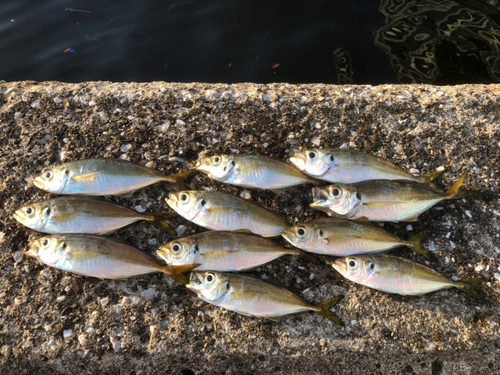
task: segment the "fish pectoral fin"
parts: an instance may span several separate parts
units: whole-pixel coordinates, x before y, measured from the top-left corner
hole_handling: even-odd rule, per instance
[[[55,215],[50,218],[51,223],[55,224],[59,224],[73,220],[77,218],[79,214],[75,213],[70,213],[68,214],[59,214]]]
[[[103,173],[99,171],[100,172],[94,172],[83,174],[77,175],[70,178],[71,181],[81,183],[92,181],[95,179],[98,174]]]

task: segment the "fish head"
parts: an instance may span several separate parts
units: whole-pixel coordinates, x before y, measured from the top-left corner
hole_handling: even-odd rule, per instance
[[[165,199],[168,205],[180,215],[189,220],[193,220],[204,208],[206,201],[203,197],[203,191],[193,191],[195,190],[188,191],[187,190],[183,191],[170,193],[168,198]]]
[[[197,257],[199,253],[199,248],[195,241],[186,238],[184,239],[175,240],[161,246],[157,251],[157,255],[161,257],[167,264],[176,266],[177,265],[185,265],[194,264]]]
[[[67,166],[61,165],[45,171],[36,177],[33,182],[35,186],[45,191],[57,194],[63,193],[65,187],[70,177],[71,173]]]
[[[199,160],[196,165],[196,169],[203,172],[207,174],[212,178],[220,181],[224,181],[234,172],[235,164],[234,156],[230,155],[214,155],[216,156],[206,157]]]
[[[329,152],[326,150],[315,149],[313,150],[307,150],[299,152],[295,152],[293,156],[289,159],[293,164],[302,171],[312,176],[316,177],[320,177],[324,175],[332,166],[335,162],[335,159],[331,152]]]
[[[354,256],[352,257],[348,257],[336,259],[332,266],[333,268],[345,277],[350,280],[358,283],[362,283],[369,278],[375,273],[377,272],[379,268],[373,258],[369,256]]]
[[[288,242],[297,247],[302,249],[309,248],[317,242],[318,237],[323,235],[322,230],[313,225],[306,223],[296,225],[285,229],[282,235]]]
[[[189,284],[185,286],[192,290],[205,300],[214,301],[221,299],[229,290],[229,279],[221,273],[210,271],[206,272],[191,272]]]
[[[59,260],[63,257],[67,248],[65,241],[61,239],[56,236],[48,236],[33,240],[30,244],[30,249],[25,253],[28,255],[36,258],[47,264],[52,265],[57,264]]]
[[[13,216],[17,221],[26,226],[33,229],[38,230],[43,229],[45,223],[50,216],[51,212],[50,206],[48,202],[40,202],[26,205],[18,209]]]
[[[312,188],[313,203],[309,205],[313,208],[320,210],[340,216],[345,216],[353,213],[361,203],[360,197],[355,187],[347,184],[334,184],[322,188],[316,187]]]

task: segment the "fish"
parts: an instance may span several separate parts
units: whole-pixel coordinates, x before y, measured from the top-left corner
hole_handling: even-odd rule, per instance
[[[408,259],[386,254],[378,254],[374,255],[364,255],[341,258],[337,259],[331,266],[346,278],[356,283],[378,290],[389,293],[404,295],[421,295],[432,292],[453,287],[470,296],[484,302],[485,298],[472,288],[471,285],[476,285],[483,280],[478,278],[472,279],[466,279],[459,281],[452,281],[440,273],[430,268]]]
[[[267,239],[243,233],[220,231],[210,231],[197,234],[184,238],[175,240],[160,246],[156,253],[161,258],[169,265],[182,265],[199,264],[195,271],[207,271],[238,272],[258,267],[285,255],[291,255],[304,258],[319,264],[319,259],[299,249],[287,249]]]
[[[333,184],[321,188],[313,187],[313,202],[310,207],[326,212],[330,216],[373,221],[391,221],[395,222],[402,221],[409,222],[418,221],[418,216],[436,204],[444,200],[460,198],[459,190],[467,177],[467,172],[446,192],[440,192],[425,184],[404,180],[373,180],[350,184]]]
[[[165,230],[171,234],[176,234],[175,230],[165,221],[179,215],[172,213],[163,213],[141,214],[128,208],[106,200],[93,197],[79,196],[65,196],[40,202],[28,204],[18,209],[13,216],[20,223],[30,228],[41,232],[55,234],[71,233],[92,234],[109,234],[120,228],[142,220],[149,222],[158,228]]]
[[[161,272],[184,284],[189,281],[183,273],[190,271],[195,266],[170,266],[158,264],[154,258],[124,242],[106,237],[83,234],[63,234],[46,236],[32,241],[26,254],[35,258],[49,266],[80,275],[105,279],[121,279],[135,276]]]
[[[317,180],[304,174],[296,168],[282,161],[265,156],[249,155],[215,155],[217,156],[205,157],[199,160],[196,165],[197,170],[207,174],[211,178],[218,181],[237,186],[253,189],[274,190],[276,191],[303,184],[313,183],[317,183]]]
[[[51,193],[65,195],[88,195],[97,196],[122,195],[159,182],[171,182],[176,188],[181,189],[185,180],[198,173],[197,171],[190,171],[167,176],[144,167],[124,160],[114,159],[97,158],[68,162],[45,171],[34,179],[34,186]]]
[[[190,275],[190,280],[186,287],[194,292],[203,300],[213,305],[227,309],[247,316],[260,317],[275,321],[285,315],[306,311],[313,311],[339,325],[343,325],[341,319],[329,310],[344,297],[339,296],[315,305],[311,305],[287,290],[259,279],[234,273],[222,273],[210,271],[204,272],[193,271]]]
[[[188,191],[187,190],[168,194],[170,196],[165,200],[169,206],[180,215],[186,219],[202,227],[212,230],[219,230],[232,231],[241,230],[246,231],[266,237],[273,237],[280,236],[284,229],[290,226],[288,222],[254,202],[225,193],[213,191],[192,190]]]
[[[430,254],[419,245],[426,232],[420,232],[408,241],[402,240],[381,228],[366,223],[340,218],[328,218],[326,219],[319,219],[296,225],[285,229],[282,235],[290,244],[303,250],[312,253],[333,256],[342,257],[359,254],[369,254],[387,251],[400,246],[406,246],[429,260]]]
[[[444,170],[432,172],[421,176],[415,176],[405,171],[401,168],[380,157],[349,149],[312,149],[299,152],[297,150],[290,159],[293,164],[303,172],[308,175],[318,179],[333,183],[353,183],[370,180],[408,180],[430,185],[437,188],[432,182],[444,173]]]

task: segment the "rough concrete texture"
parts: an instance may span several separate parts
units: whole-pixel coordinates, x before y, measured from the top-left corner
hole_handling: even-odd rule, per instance
[[[119,83],[94,82],[79,84],[20,82],[0,82],[0,173],[3,207],[0,229],[1,254],[0,285],[0,373],[86,373],[123,374],[156,372],[179,374],[206,373],[308,373],[459,374],[491,374],[500,373],[500,262],[499,257],[500,85],[441,87],[418,85],[367,86],[219,84]],[[313,304],[342,293],[346,297],[334,310],[347,325],[339,328],[313,312],[287,316],[277,323],[243,316],[198,301],[194,294],[160,274],[119,281],[109,281],[80,277],[50,268],[22,255],[30,240],[41,235],[16,223],[10,215],[22,204],[52,197],[31,184],[34,175],[60,162],[96,157],[124,158],[168,174],[188,169],[198,156],[220,153],[250,153],[286,158],[292,150],[311,146],[348,147],[381,156],[414,173],[427,173],[441,166],[447,168],[441,183],[448,187],[465,172],[471,173],[465,187],[474,192],[469,199],[444,202],[423,215],[418,223],[384,224],[385,228],[405,239],[424,229],[430,230],[423,246],[433,251],[435,260],[425,263],[453,278],[484,277],[481,291],[490,301],[483,305],[454,289],[417,297],[389,295],[346,281],[329,266],[311,265],[288,256],[256,271],[274,279]],[[309,208],[310,188],[303,186],[278,195],[264,191],[250,191],[251,198],[295,223],[322,216]],[[163,200],[172,187],[159,184],[115,201],[142,212],[169,211]],[[143,222],[113,234],[150,252],[173,237]],[[211,181],[202,175],[191,182],[193,188],[218,190],[248,196],[248,191]],[[174,223],[181,236],[197,232],[201,229],[179,218]],[[401,247],[394,253],[424,262],[422,258]]]

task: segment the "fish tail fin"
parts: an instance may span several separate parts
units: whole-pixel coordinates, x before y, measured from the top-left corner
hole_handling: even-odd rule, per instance
[[[199,173],[199,171],[195,169],[193,169],[186,172],[183,172],[167,176],[165,176],[165,180],[172,183],[173,184],[175,189],[179,191],[184,190],[188,190],[188,186],[186,185],[186,181],[190,179]]]
[[[445,198],[448,199],[458,198],[459,190],[465,181],[468,175],[468,173],[465,173],[465,174],[461,176],[459,180],[445,193]]]
[[[295,249],[295,250],[292,254],[298,258],[299,258],[310,263],[320,265],[324,264],[324,262],[317,256],[316,255],[306,251]]]
[[[188,284],[189,282],[188,278],[183,274],[190,271],[199,266],[199,264],[190,264],[192,265],[173,266],[165,265],[167,266],[162,266],[161,265],[160,270],[176,281],[177,281],[184,285]]]
[[[484,280],[481,278],[470,278],[468,279],[463,279],[456,282],[455,285],[459,290],[468,295],[481,302],[482,303],[486,303],[487,301],[485,297],[481,295],[478,291],[472,289],[472,287],[476,287],[482,284]]]
[[[176,232],[172,226],[168,223],[165,221],[179,216],[177,213],[154,213],[146,216],[146,219],[151,222],[151,224],[155,226],[156,228],[164,230],[173,235],[177,234],[176,233]]]
[[[430,253],[426,250],[421,247],[421,243],[423,239],[427,233],[427,231],[423,231],[410,238],[410,239],[407,244],[414,252],[421,255],[427,259],[430,260],[431,258]]]
[[[422,175],[423,178],[428,180],[430,181],[434,181],[441,177],[445,171],[444,169],[442,170],[432,172]]]
[[[320,315],[336,324],[341,325],[343,326],[344,324],[340,318],[332,312],[330,310],[333,306],[337,305],[344,296],[342,295],[341,295],[328,300],[327,300],[316,305],[316,307],[320,308],[320,310],[316,312]]]

